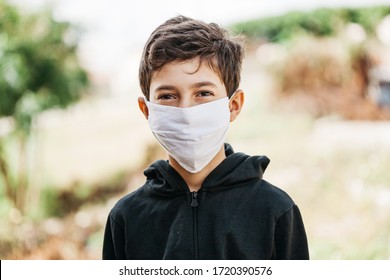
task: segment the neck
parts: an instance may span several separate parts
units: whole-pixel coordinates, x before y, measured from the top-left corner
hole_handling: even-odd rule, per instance
[[[169,154],[169,163],[182,177],[191,191],[198,191],[201,187],[205,179],[226,157],[223,145],[216,156],[212,159],[208,165],[200,171],[196,173],[191,173],[186,170],[173,158]]]

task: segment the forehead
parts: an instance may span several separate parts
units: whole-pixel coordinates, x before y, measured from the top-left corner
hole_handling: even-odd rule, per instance
[[[206,81],[210,81],[216,84],[219,84],[223,86],[223,82],[220,77],[219,73],[214,70],[207,62],[202,62],[199,58],[195,58],[190,60],[182,61],[175,60],[175,61],[165,64],[162,68],[157,71],[153,73],[151,80],[151,90],[153,90],[153,87],[162,84],[168,84],[172,85],[179,84],[202,82]]]

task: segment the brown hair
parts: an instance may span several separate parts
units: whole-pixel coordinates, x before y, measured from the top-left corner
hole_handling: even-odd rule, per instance
[[[244,50],[240,43],[230,38],[227,31],[214,23],[207,24],[201,21],[182,16],[178,16],[168,20],[157,28],[150,36],[144,48],[140,64],[139,73],[139,79],[141,88],[144,95],[149,101],[149,94],[151,81],[153,73],[159,70],[166,64],[176,60],[184,61],[199,57],[201,63],[206,62],[217,73],[224,84],[229,97],[236,91],[239,85],[242,61],[244,56]]]

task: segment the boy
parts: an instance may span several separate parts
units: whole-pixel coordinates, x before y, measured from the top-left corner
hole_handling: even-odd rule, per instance
[[[145,97],[138,100],[140,109],[145,116],[155,137],[168,153],[168,161],[160,160],[153,163],[144,172],[147,181],[142,187],[121,199],[111,211],[106,226],[103,249],[103,259],[309,259],[306,235],[299,209],[286,193],[262,179],[262,175],[269,162],[266,156],[251,156],[233,152],[232,147],[224,142],[229,125],[239,114],[244,102],[244,92],[238,89],[243,55],[243,47],[228,37],[227,32],[215,24],[209,24],[182,16],[177,16],[165,22],[153,32],[145,46],[140,65],[140,85]]]

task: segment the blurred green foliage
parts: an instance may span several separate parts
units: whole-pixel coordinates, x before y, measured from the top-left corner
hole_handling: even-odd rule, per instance
[[[86,206],[105,202],[107,199],[125,191],[127,186],[126,182],[131,175],[125,172],[120,172],[112,177],[106,179],[102,179],[99,183],[91,185],[76,181],[65,189],[63,189],[53,186],[47,186],[42,189],[41,194],[40,205],[41,217],[47,218],[48,217],[63,217],[77,211],[81,208]]]
[[[378,86],[379,78],[374,75],[374,69],[383,61],[381,49],[383,38],[376,38],[378,27],[386,16],[390,15],[390,6],[374,6],[363,8],[322,8],[307,12],[291,12],[284,15],[242,22],[231,26],[231,31],[247,36],[253,47],[258,44],[256,51],[257,58],[261,58],[261,63],[267,67],[267,71],[274,81],[274,91],[280,97],[301,103],[300,110],[304,110],[316,117],[321,117],[334,114],[350,120],[388,120],[390,116],[390,111],[378,105],[379,101],[372,89]]]
[[[245,35],[253,39],[262,39],[271,42],[282,42],[293,38],[298,34],[303,33],[318,36],[331,36],[336,34],[341,26],[347,23],[355,23],[359,24],[365,29],[368,34],[373,35],[376,26],[385,16],[390,14],[390,6],[376,6],[378,7],[358,8],[345,8],[335,9],[323,8],[308,12],[291,12],[281,16],[269,17],[242,22],[232,25],[231,29],[237,33]]]
[[[4,0],[0,0],[0,116],[11,116],[15,118],[17,129],[29,130],[32,116],[44,110],[54,107],[63,107],[79,99],[88,81],[86,73],[79,65],[76,54],[77,40],[77,31],[68,23],[55,21],[49,11],[35,14],[23,14],[16,8],[8,4]]]
[[[0,139],[0,181],[5,187],[7,196],[13,203],[15,207],[23,211],[27,189],[29,184],[28,180],[27,145],[35,116],[45,110],[56,107],[64,107],[80,99],[88,85],[88,79],[86,71],[81,67],[77,55],[77,48],[80,31],[69,23],[55,21],[50,10],[36,13],[24,13],[4,0],[0,0],[0,118],[5,117],[11,118],[13,125],[13,134],[7,136],[19,144],[19,163],[18,170],[11,170],[6,151],[5,135]]]

